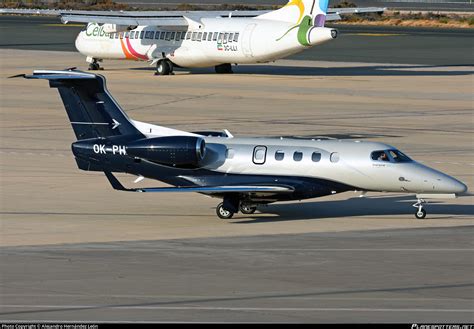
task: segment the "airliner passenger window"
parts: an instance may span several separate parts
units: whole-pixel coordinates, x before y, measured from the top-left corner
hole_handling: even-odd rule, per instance
[[[218,36],[218,32],[214,32],[213,39],[211,40],[216,41]]]
[[[332,153],[331,153],[330,157],[330,161],[334,163],[340,162],[339,161],[340,158],[339,153],[335,152],[334,152]]]
[[[114,33],[110,33],[109,35],[110,39],[113,39],[114,37]]]
[[[141,31],[140,34],[140,39],[143,39],[144,35],[144,31]]]
[[[284,155],[285,155],[283,151],[276,151],[275,156],[275,160],[280,161],[282,161],[284,159]]]
[[[129,34],[131,34],[127,31],[126,33],[125,31],[125,38],[129,38]]]
[[[321,159],[321,153],[317,152],[313,152],[312,155],[312,161],[315,162],[319,162]]]
[[[176,32],[172,32],[171,35],[170,39],[173,40],[175,39]]]
[[[200,32],[198,34],[197,41],[201,41],[202,37],[202,34],[204,33]]]
[[[119,33],[120,39],[123,39],[123,32],[121,32]]]
[[[186,40],[189,40],[191,37],[191,32],[187,32],[186,36]]]
[[[171,33],[172,32],[166,32],[166,41],[170,41]]]
[[[296,161],[301,161],[303,157],[303,153],[301,152],[295,151],[297,152],[294,152],[293,156],[293,160]]]
[[[204,32],[202,37],[202,41],[206,41],[207,39],[207,32]]]
[[[234,42],[238,42],[239,37],[239,33],[235,33],[234,36],[233,40]]]
[[[233,33],[230,33],[228,38],[228,42],[232,42],[233,40]]]
[[[160,37],[160,31],[156,31],[155,34],[155,39],[159,39]]]
[[[161,32],[160,33],[160,40],[164,40],[165,38],[165,34],[167,33],[163,31]]]
[[[196,41],[197,36],[197,32],[193,32],[192,35],[192,41]]]
[[[224,34],[225,33],[219,33],[218,41],[221,42],[223,42]]]
[[[151,39],[152,37],[151,33],[153,32],[149,31],[146,31],[145,36],[146,39]]]
[[[209,32],[208,39],[208,41],[212,41],[212,37],[213,33],[211,32]]]
[[[115,39],[118,39],[119,37],[119,33],[114,33],[115,37]]]
[[[227,42],[228,41],[229,33],[225,33],[224,36],[224,42]]]

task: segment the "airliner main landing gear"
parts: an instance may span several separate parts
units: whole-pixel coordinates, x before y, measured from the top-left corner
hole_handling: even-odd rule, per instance
[[[223,203],[221,203],[217,206],[216,211],[216,213],[219,218],[222,219],[230,219],[233,217],[234,213],[229,210],[225,209]]]
[[[173,74],[174,65],[173,64],[170,60],[166,59],[162,59],[157,62],[156,72],[155,75],[168,75]]]
[[[418,219],[423,219],[425,218],[427,213],[425,209],[423,208],[423,204],[427,202],[423,199],[419,199],[418,198],[417,203],[413,204],[413,207],[417,208],[417,210],[415,214],[415,217]]]
[[[227,74],[233,73],[232,66],[230,63],[226,63],[228,64],[223,64],[215,66],[215,71],[216,73]]]
[[[257,207],[256,206],[244,203],[241,203],[239,207],[240,212],[243,214],[254,214],[257,209]]]

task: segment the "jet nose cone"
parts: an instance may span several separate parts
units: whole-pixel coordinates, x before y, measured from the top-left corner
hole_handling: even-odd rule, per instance
[[[446,181],[446,190],[450,192],[448,193],[462,194],[466,192],[468,188],[467,187],[465,184],[451,177],[451,178]]]

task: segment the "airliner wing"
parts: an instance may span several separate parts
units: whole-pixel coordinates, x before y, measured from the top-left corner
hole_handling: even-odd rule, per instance
[[[262,193],[266,194],[285,193],[290,193],[294,192],[294,188],[286,185],[238,185],[216,186],[176,187],[143,188],[125,188],[112,173],[108,171],[103,171],[114,189],[123,191],[134,192],[195,192],[207,194],[241,193]]]
[[[189,19],[198,22],[204,18],[229,17],[255,17],[270,12],[266,10],[264,11],[255,10],[241,11],[80,11],[72,10],[68,11],[54,10],[14,9],[0,9],[0,14],[33,14],[55,16],[60,17],[63,23],[72,22],[88,23],[92,22],[100,24],[111,24],[137,26],[147,25],[166,26],[189,26]],[[326,21],[338,20],[341,19],[340,15],[376,12],[383,12],[386,8],[372,7],[364,8],[328,8]]]

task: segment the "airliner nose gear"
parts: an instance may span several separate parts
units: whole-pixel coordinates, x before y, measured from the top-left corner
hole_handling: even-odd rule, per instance
[[[91,63],[90,61],[88,70],[94,70],[92,71],[99,70],[103,70],[103,67],[100,67],[99,62],[103,60],[100,59],[92,58]]]

